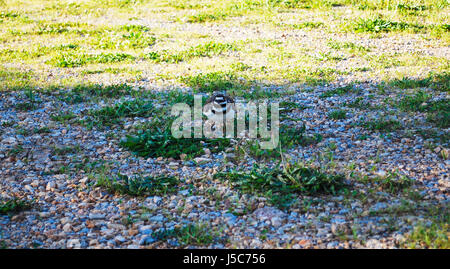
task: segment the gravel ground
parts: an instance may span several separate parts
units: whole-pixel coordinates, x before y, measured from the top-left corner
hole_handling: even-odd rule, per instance
[[[17,111],[13,108],[23,97],[18,93],[2,93],[0,111],[3,120],[14,120],[22,129],[31,130],[49,126],[49,134],[19,134],[15,126],[1,128],[1,198],[16,196],[35,200],[36,204],[32,209],[13,216],[1,216],[2,238],[9,247],[18,248],[36,247],[53,248],[108,248],[179,247],[177,240],[163,242],[151,237],[152,233],[162,228],[168,229],[188,223],[208,223],[229,240],[206,246],[214,248],[238,247],[243,248],[361,248],[396,248],[416,223],[427,219],[421,215],[421,204],[447,208],[448,200],[450,162],[441,158],[439,153],[449,149],[437,143],[433,149],[425,147],[426,141],[420,136],[402,137],[404,130],[398,130],[386,138],[351,125],[362,116],[367,117],[367,111],[351,110],[346,120],[330,120],[325,113],[338,104],[346,101],[350,96],[323,99],[318,97],[327,86],[315,88],[313,92],[303,92],[300,87],[287,99],[309,107],[301,111],[293,111],[291,115],[306,120],[308,133],[321,133],[324,139],[317,145],[291,149],[287,154],[294,160],[311,160],[331,143],[335,143],[334,158],[336,170],[345,172],[349,163],[354,162],[358,173],[370,175],[383,175],[393,170],[414,179],[414,189],[422,195],[420,202],[378,190],[365,201],[338,196],[301,197],[301,201],[313,201],[308,210],[301,207],[283,211],[268,205],[265,198],[239,194],[222,181],[212,179],[212,175],[228,166],[250,167],[255,161],[248,157],[237,164],[224,162],[224,153],[201,156],[201,166],[188,161],[179,161],[161,158],[149,159],[137,157],[118,146],[120,138],[126,135],[126,127],[115,129],[118,138],[111,138],[106,131],[90,130],[75,124],[63,125],[50,119],[50,115],[60,111],[71,110],[79,113],[98,104],[67,105],[51,96],[39,95],[41,102],[36,110],[28,112]],[[85,159],[108,163],[114,172],[131,175],[135,173],[151,174],[157,172],[180,177],[183,185],[192,184],[193,188],[183,190],[173,195],[135,198],[113,195],[92,184],[88,171],[69,169],[70,173],[51,173],[62,166],[71,167]],[[395,215],[372,213],[399,206],[406,201],[418,207],[412,211]],[[54,146],[80,146],[79,152],[60,156],[54,153]],[[399,113],[396,117],[406,129],[410,121],[410,116]],[[352,187],[365,192],[370,192],[363,183],[350,180]],[[237,209],[251,208],[255,211],[234,215],[229,212],[230,207]],[[22,145],[23,150],[15,156],[9,156],[8,151],[18,145]],[[219,201],[209,195],[207,190],[213,187],[218,190]],[[371,90],[370,86],[364,85],[359,95],[367,97]],[[358,140],[354,136],[367,133],[370,139]],[[135,120],[127,121],[123,126],[131,126]],[[370,98],[372,104],[383,101]],[[317,160],[312,165],[321,165]],[[125,220],[133,218],[131,223]]]
[[[194,161],[139,157],[119,146],[119,142],[136,124],[148,120],[144,118],[123,118],[122,125],[110,129],[89,129],[72,121],[65,123],[55,121],[51,116],[62,111],[71,111],[80,119],[91,109],[97,109],[106,103],[87,102],[68,104],[57,98],[56,92],[49,94],[36,92],[37,108],[29,111],[18,111],[17,104],[27,101],[22,92],[0,92],[0,198],[5,200],[16,197],[34,201],[32,208],[13,215],[0,215],[0,241],[9,248],[281,248],[400,248],[416,225],[430,223],[436,212],[448,213],[449,197],[449,158],[448,129],[436,128],[427,121],[425,113],[406,113],[387,103],[386,97],[396,98],[400,91],[391,88],[381,94],[377,84],[386,77],[365,77],[364,73],[349,73],[337,77],[335,83],[316,86],[297,84],[264,86],[268,91],[291,90],[293,94],[282,97],[277,101],[292,101],[308,108],[290,111],[288,117],[299,119],[306,124],[306,132],[311,135],[320,134],[323,139],[316,145],[291,147],[285,156],[292,161],[302,161],[314,167],[332,166],[335,171],[345,174],[347,183],[361,195],[354,197],[348,194],[311,196],[299,195],[299,205],[283,210],[274,207],[263,197],[240,193],[225,182],[214,178],[214,174],[229,168],[249,169],[259,161],[249,156],[232,161],[234,154],[230,151],[206,154]],[[328,39],[347,41],[371,48],[369,55],[401,53],[450,59],[450,48],[437,39],[424,39],[419,35],[387,35],[374,39],[347,33],[329,33],[320,29],[284,31],[250,25],[245,27],[233,25],[240,23],[238,19],[230,25],[177,24],[156,18],[137,20],[133,22],[151,27],[168,28],[211,35],[217,41],[235,41],[247,39],[278,39],[289,44],[303,44],[311,50],[324,50]],[[157,174],[173,175],[180,179],[181,189],[176,193],[164,196],[134,197],[112,194],[96,184],[91,172],[102,163],[111,173],[152,175]],[[160,240],[154,236],[155,232],[179,228],[190,223],[207,225],[217,235],[213,243],[202,245],[184,245],[175,238]],[[392,193],[349,176],[352,172],[362,176],[383,177],[394,171],[411,179],[413,183],[406,193]],[[169,80],[162,83],[152,78],[160,67],[155,67],[140,80],[130,83],[133,87],[154,91],[165,91],[182,88]],[[357,124],[362,119],[387,118],[397,120],[401,127],[390,132],[369,131]],[[112,74],[90,75],[90,82],[106,84],[123,83],[127,78]],[[321,98],[322,93],[358,80],[354,93]],[[359,59],[350,59],[337,63],[336,70],[345,70],[364,65]],[[71,69],[51,68],[46,75],[63,78],[71,75]],[[340,120],[330,119],[328,112],[345,107],[348,117]],[[345,104],[358,98],[369,104],[362,108],[351,108]],[[121,20],[106,17],[90,23],[111,24],[122,24]],[[448,92],[437,92],[423,87],[424,91],[433,93],[433,98],[448,100]],[[435,138],[424,137],[417,132],[421,129],[435,130]],[[58,155],[54,148],[75,147],[76,151]],[[418,76],[432,71],[434,67],[422,66],[415,70]],[[7,68],[17,67],[27,69],[26,64],[3,64]],[[317,158],[331,151],[333,161]],[[48,133],[39,133],[32,130],[48,127]],[[255,67],[262,60],[254,59]],[[400,67],[388,70],[396,73]],[[379,106],[384,109],[370,109]]]

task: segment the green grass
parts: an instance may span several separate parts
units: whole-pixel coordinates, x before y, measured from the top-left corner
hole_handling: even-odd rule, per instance
[[[12,148],[8,151],[8,156],[16,156],[25,151],[25,150],[22,145],[18,144],[20,145],[17,145]]]
[[[352,52],[369,52],[370,50],[371,49],[351,42],[344,42],[330,41],[329,43],[328,41],[328,46],[333,49],[339,50],[344,49],[346,49]]]
[[[42,23],[37,26],[37,30],[31,33],[39,35],[50,34],[62,34],[73,33],[81,35],[89,33],[88,32],[88,31],[84,29],[79,29],[82,27],[87,27],[88,25],[84,23],[72,22],[65,22],[61,23]]]
[[[416,130],[413,132],[421,136],[425,139],[431,139],[438,143],[446,144],[448,145],[450,141],[450,132],[446,131],[439,131],[434,129],[426,128],[420,128]]]
[[[438,127],[443,128],[448,128],[450,125],[450,100],[448,99],[432,100],[432,96],[422,91],[418,91],[413,95],[406,95],[402,97],[398,103],[399,108],[404,111],[423,112],[427,112],[427,120],[432,123]]]
[[[51,133],[51,132],[50,128],[45,126],[45,127],[38,128],[34,128],[33,131],[33,133],[38,134],[46,134]]]
[[[37,108],[36,104],[34,102],[28,101],[30,102],[25,102],[17,103],[15,106],[16,110],[21,111],[29,111],[33,110]]]
[[[310,195],[325,194],[336,194],[345,187],[344,176],[336,174],[329,174],[317,169],[305,167],[299,164],[293,164],[283,168],[278,167],[270,168],[263,166],[255,165],[251,171],[242,171],[220,172],[213,177],[223,180],[228,180],[232,186],[243,193],[261,195],[268,198],[272,204],[281,208],[287,208],[293,203],[300,194]]]
[[[279,144],[273,149],[262,149],[259,144],[260,140],[256,139],[248,141],[245,144],[238,148],[238,154],[247,154],[256,159],[277,159],[281,158],[280,147],[282,152],[284,152],[288,149],[292,148],[296,146],[304,146],[304,147],[316,144],[322,140],[322,136],[318,134],[314,135],[309,135],[305,134],[306,128],[303,124],[301,127],[289,127],[282,124],[279,129]]]
[[[52,65],[56,67],[64,67],[62,68],[85,66],[83,65],[98,63],[96,64],[114,63],[127,61],[131,61],[136,59],[136,57],[126,53],[107,53],[91,54],[77,53],[72,52],[68,53],[61,53],[57,55],[47,62],[47,63]]]
[[[371,100],[364,100],[364,98],[362,97],[357,97],[351,101],[347,101],[345,104],[346,107],[351,108],[355,108],[365,110],[372,110],[380,108],[379,106],[375,106],[369,101]]]
[[[185,154],[187,155],[187,160],[204,154],[204,148],[209,148],[214,153],[223,151],[230,146],[230,140],[225,138],[210,139],[192,138],[183,138],[177,139],[173,137],[170,127],[164,128],[156,128],[152,130],[140,131],[133,135],[127,135],[120,143],[121,146],[131,151],[139,156],[149,158],[163,157],[168,158],[180,159],[180,155]]]
[[[346,110],[338,109],[339,110],[334,110],[330,112],[329,112],[327,116],[331,119],[338,120],[345,119],[347,116],[347,112]]]
[[[376,32],[376,33],[380,32],[403,31],[410,30],[417,31],[421,30],[425,28],[425,26],[417,24],[413,24],[404,22],[399,22],[382,19],[381,17],[375,17],[377,18],[359,19],[353,29],[353,30],[357,32]]]
[[[112,193],[116,193],[124,195],[136,196],[161,195],[165,195],[173,193],[178,190],[179,181],[176,177],[162,175],[158,176],[152,176],[144,177],[139,175],[135,175],[131,177],[124,175],[119,174],[115,177],[109,177],[105,175],[98,175],[96,185],[102,187],[106,189]]]
[[[309,107],[300,104],[296,102],[287,101],[283,101],[279,103],[280,113],[280,114],[292,112],[296,110],[303,110],[309,108]]]
[[[339,87],[325,92],[320,95],[320,98],[327,98],[338,95],[339,96],[340,96],[354,92],[356,92],[356,91],[353,85],[346,85],[348,86]]]
[[[53,153],[60,156],[64,156],[70,154],[75,154],[79,152],[80,151],[80,147],[78,145],[76,146],[68,146],[54,147],[53,149]]]
[[[282,77],[292,82],[304,82],[312,86],[324,85],[325,84],[330,83],[335,80],[337,75],[343,74],[342,72],[330,67],[322,67],[306,68],[302,65],[296,67],[287,69],[282,71]],[[321,61],[324,59],[320,58],[317,60]]]
[[[17,18],[21,15],[20,14],[10,11],[1,11],[0,14],[0,19],[10,19]]]
[[[434,219],[430,224],[421,223],[415,226],[413,230],[407,237],[405,242],[403,242],[403,247],[417,249],[415,248],[438,249],[449,249],[450,247],[449,233],[450,227],[450,218],[447,211],[447,213]]]
[[[27,200],[15,198],[4,201],[0,201],[0,215],[11,215],[19,212],[28,210],[32,208],[32,202]]]
[[[119,119],[126,117],[130,118],[133,117],[149,117],[154,113],[155,109],[152,102],[139,99],[128,101],[124,101],[116,104],[112,106],[106,106],[98,110],[93,110],[88,113],[91,118],[85,123],[88,125],[94,125],[98,127],[109,126],[119,123]]]
[[[445,110],[432,113],[429,113],[427,116],[427,121],[428,121],[436,126],[440,128],[449,128],[450,126],[450,112],[447,105],[447,109]]]
[[[301,23],[295,24],[277,23],[276,26],[285,28],[296,29],[315,29],[320,28],[324,26],[324,23],[322,22],[303,22]]]
[[[195,106],[194,105],[194,96],[193,94],[185,93],[178,91],[170,91],[160,98],[163,100],[167,100],[166,101],[168,105],[173,105],[178,103],[182,103],[187,104],[191,107]],[[203,104],[207,101],[207,97],[202,97],[202,104]]]
[[[401,127],[401,123],[395,120],[382,118],[378,118],[380,119],[364,120],[361,121],[357,124],[371,131],[387,132],[391,132],[396,130],[400,128]]]
[[[384,177],[378,177],[373,180],[373,182],[374,182],[384,190],[388,191],[391,193],[397,193],[402,191],[406,189],[412,185],[413,184],[413,180],[405,176],[399,175],[396,173],[388,173],[388,175]]]
[[[194,88],[198,92],[202,92],[211,93],[217,91],[226,92],[239,91],[249,87],[243,82],[239,81],[237,77],[234,73],[230,72],[211,72],[209,73],[201,73],[193,76],[189,76],[180,78],[180,80],[188,86]]]
[[[446,111],[450,111],[450,100],[446,99],[432,100],[432,96],[422,91],[418,91],[413,95],[407,95],[403,96],[398,103],[398,107],[404,111],[410,111],[431,112]]]
[[[217,241],[217,235],[211,231],[211,228],[203,224],[189,224],[180,228],[168,229],[162,229],[158,231],[152,233],[152,237],[160,241],[167,241],[168,239],[175,238],[181,246],[186,246],[191,245],[202,246],[211,244]]]
[[[38,102],[35,95],[31,89],[26,89],[23,94],[25,95],[25,100],[22,102],[16,104],[15,106],[16,110],[21,111],[29,111],[33,110],[37,108],[37,104]]]
[[[73,112],[69,111],[65,112],[62,112],[56,113],[50,116],[51,120],[63,123],[64,124],[69,122],[77,117]]]
[[[402,89],[406,89],[423,88],[428,87],[437,90],[446,92],[450,92],[450,74],[446,72],[441,73],[430,73],[427,77],[423,78],[411,79],[413,78],[404,77],[401,79],[395,79],[389,83],[392,86]]]
[[[14,126],[16,122],[11,120],[12,121],[3,121],[1,124],[2,127],[6,128]]]
[[[236,50],[236,48],[233,44],[226,43],[210,42],[191,47],[185,51],[175,52],[171,52],[166,50],[157,52],[151,52],[145,57],[156,62],[177,63],[191,59],[197,57],[210,57],[218,55],[228,51]]]
[[[214,13],[201,13],[193,15],[189,15],[186,21],[189,23],[199,23],[210,22],[214,21],[221,20],[225,19],[227,16],[228,15],[221,12],[216,12]]]
[[[152,46],[156,43],[157,39],[151,32],[151,28],[141,25],[122,25],[117,27],[113,27],[95,35],[95,38],[89,43],[94,47],[99,49],[114,50],[128,50],[143,49],[148,48]]]
[[[133,89],[130,85],[124,83],[122,84],[103,85],[99,84],[82,84],[76,85],[69,91],[60,91],[54,92],[59,88],[51,88],[47,89],[48,94],[53,94],[57,96],[59,100],[65,102],[69,104],[73,104],[90,101],[96,98],[120,98],[124,96],[132,96],[139,95],[137,91]]]

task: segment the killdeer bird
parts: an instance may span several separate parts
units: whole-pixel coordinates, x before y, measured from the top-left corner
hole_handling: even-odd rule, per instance
[[[222,117],[227,117],[227,115],[231,115],[235,110],[235,102],[233,98],[228,95],[221,93],[217,93],[210,97],[206,102],[204,108],[204,114],[210,118],[213,119],[217,119],[221,121],[223,120]]]
[[[225,94],[221,93],[216,93],[207,100],[203,108],[203,114],[209,118],[205,126],[209,126],[212,132],[217,134],[218,138],[222,136],[223,126],[224,128],[226,120],[234,120],[235,102],[233,98]],[[205,129],[204,132],[210,132]]]

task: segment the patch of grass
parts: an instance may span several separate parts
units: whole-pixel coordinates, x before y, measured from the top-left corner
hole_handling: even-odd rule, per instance
[[[22,145],[19,144],[19,145],[14,146],[13,148],[8,151],[8,156],[16,156],[23,152],[24,152],[25,149],[24,149]]]
[[[367,129],[372,131],[389,132],[399,129],[401,126],[400,122],[391,119],[379,118],[380,119],[376,119],[361,121],[357,124]]]
[[[17,91],[26,89],[30,89],[30,80],[33,80],[34,72],[27,70],[22,70],[15,68],[7,68],[0,67],[0,86],[4,88],[4,90]],[[1,55],[1,49],[0,52]]]
[[[0,14],[0,19],[9,19],[16,18],[20,16],[20,14],[10,11],[1,11]],[[1,7],[1,3],[0,5]]]
[[[346,107],[352,108],[356,108],[365,110],[370,109],[368,110],[378,109],[381,107],[379,106],[375,106],[369,101],[371,100],[364,100],[364,98],[362,97],[358,97],[351,101],[347,101],[345,104]]]
[[[365,52],[369,52],[370,50],[371,49],[351,42],[343,42],[331,41],[327,43],[329,47],[338,50],[343,49],[347,49],[351,51]]]
[[[418,91],[415,95],[407,95],[402,98],[398,103],[398,107],[404,111],[422,111],[420,112],[426,111],[428,106],[430,106],[426,103],[432,98],[432,96],[422,91]]]
[[[97,177],[97,181],[96,185],[105,188],[109,191],[113,193],[124,194],[132,196],[161,195],[165,195],[173,193],[177,191],[179,181],[176,177],[162,175],[158,176],[151,176],[145,177],[138,175],[131,177],[124,175],[118,174],[117,176],[112,178],[104,175],[100,175]]]
[[[87,101],[93,98],[118,98],[129,95],[132,95],[137,92],[130,85],[126,84],[100,85],[102,84],[81,84],[77,85],[72,89],[68,91],[60,92],[56,94],[60,100],[69,104],[74,104]],[[50,94],[54,94],[50,88]]]
[[[318,135],[313,136],[305,134],[306,128],[303,124],[301,128],[293,127],[287,127],[281,124],[279,131],[279,143],[281,146],[281,150],[284,151],[295,146],[307,146],[315,144],[322,140],[322,136]],[[259,159],[277,158],[281,157],[278,146],[274,149],[262,149],[260,148],[258,140],[254,139],[256,140],[248,141],[246,145],[239,150],[245,151],[254,158]]]
[[[431,87],[434,89],[441,91],[450,92],[450,73],[446,72],[443,73],[435,74],[433,74],[431,75],[433,79],[431,80],[433,81]]]
[[[311,70],[312,69],[307,69],[301,68],[299,72],[304,74],[304,79],[306,83],[313,86],[325,84],[335,80],[337,74],[341,74],[341,72],[333,68],[332,68],[326,67],[328,68],[318,68]]]
[[[120,68],[108,67],[106,68],[101,68],[97,69],[85,70],[81,71],[81,74],[85,75],[96,74],[106,73],[115,74],[119,74],[124,73],[137,76],[142,74],[142,70],[127,68]]]
[[[413,133],[415,133],[421,136],[425,139],[432,139],[439,143],[448,144],[450,141],[450,132],[446,131],[438,131],[433,129],[427,128],[421,128],[423,129],[418,129]]]
[[[421,79],[412,79],[405,77],[401,78],[403,79],[397,79],[391,82],[390,84],[395,87],[397,87],[403,89],[409,89],[422,87],[426,87],[430,86],[431,82],[431,78],[429,77]]]
[[[326,98],[331,97],[337,95],[341,96],[352,92],[355,92],[354,86],[352,85],[346,85],[348,86],[339,87],[332,90],[329,90],[325,92],[320,95],[320,98]]]
[[[287,101],[283,101],[279,103],[280,113],[291,112],[297,110],[303,110],[309,108],[309,107],[303,105],[296,102]]]
[[[2,121],[1,126],[5,128],[11,127],[15,125],[16,122],[11,120],[9,121]]]
[[[448,128],[450,125],[450,100],[448,99],[432,100],[432,96],[422,91],[418,91],[413,95],[406,95],[398,102],[398,106],[401,110],[406,111],[411,111],[428,112],[427,116],[427,120],[432,123],[439,127],[444,128]]]
[[[313,195],[320,194],[335,194],[345,187],[343,175],[336,175],[328,174],[317,169],[305,167],[297,163],[289,166],[282,169],[278,166],[274,168],[267,168],[269,167],[255,165],[251,171],[239,172],[240,171],[221,172],[213,176],[222,180],[228,180],[233,187],[244,193],[261,195],[267,197],[273,205],[283,208],[289,207],[295,200],[299,194]]]
[[[403,244],[403,247],[410,248],[416,248],[439,249],[450,249],[450,232],[449,234],[450,226],[450,217],[448,213],[441,219],[434,220],[431,224],[426,224],[422,223],[415,226],[413,231],[407,236],[406,240]]]
[[[228,72],[213,72],[209,73],[201,73],[197,75],[185,77],[180,78],[182,82],[189,86],[193,88],[198,92],[205,92],[210,93],[218,91],[223,92],[227,92],[238,91],[248,88],[248,85],[238,79],[234,73]]]
[[[146,101],[139,99],[134,100],[121,102],[112,106],[106,106],[98,110],[94,110],[89,112],[90,120],[86,123],[90,125],[103,126],[110,126],[118,123],[119,118],[130,117],[148,117],[152,115],[155,109],[152,102]]]
[[[444,110],[432,113],[429,113],[427,116],[427,120],[436,126],[442,128],[449,128],[450,126],[450,111],[447,105],[447,110],[444,111]]]
[[[219,43],[211,41],[207,43],[198,45],[190,48],[184,51],[172,53],[166,50],[157,52],[151,52],[145,57],[156,62],[178,63],[184,61],[197,57],[210,57],[214,56],[219,55],[227,51],[236,50],[235,46],[231,44],[227,43]]]
[[[287,95],[291,95],[295,92],[291,90],[274,90],[264,89],[264,88],[247,81],[240,79],[238,79],[234,85],[235,86],[226,92],[235,96],[241,97],[247,100],[255,100],[262,99],[277,98],[282,97]]]
[[[42,134],[51,133],[51,129],[48,127],[43,127],[39,128],[34,128],[33,132],[37,134]]]
[[[334,110],[328,113],[328,117],[335,120],[345,119],[347,115],[347,111],[346,110],[338,109],[339,110]]]
[[[288,148],[293,146],[296,145],[300,145],[305,146],[313,144],[320,142],[321,138],[320,136],[309,136],[305,134],[306,129],[305,125],[303,125],[299,128],[295,127],[290,127],[280,126],[280,141],[281,145]]]
[[[412,79],[413,78],[404,77],[401,79],[396,79],[388,83],[392,86],[397,87],[401,89],[409,89],[427,87],[441,91],[450,92],[450,74],[446,72],[443,73],[431,74],[424,78]]]
[[[357,32],[382,32],[401,31],[412,30],[416,32],[425,28],[425,26],[421,25],[408,23],[404,22],[396,22],[388,20],[385,20],[380,17],[375,18],[359,19],[354,26],[353,30]]]
[[[80,46],[76,44],[64,44],[57,46],[56,49],[59,50],[69,50],[78,49]]]
[[[391,193],[397,193],[402,191],[408,188],[413,184],[413,180],[403,175],[398,175],[398,174],[394,172],[395,173],[388,173],[388,175],[384,177],[378,177],[373,180],[376,183],[384,190],[388,191]]]
[[[252,66],[242,62],[238,62],[236,63],[232,63],[231,66],[232,70],[237,71],[242,71],[251,70],[252,68]]]
[[[26,96],[27,100],[23,102],[19,103],[18,102],[15,106],[16,110],[21,111],[28,111],[33,110],[37,108],[37,104],[36,106],[37,101],[33,92],[31,89],[28,89],[24,91],[24,95]]]
[[[64,156],[70,154],[75,154],[79,152],[80,150],[80,146],[76,145],[77,146],[70,146],[54,147],[53,149],[53,153],[60,156]]]
[[[293,29],[316,29],[321,27],[325,25],[324,24],[323,22],[301,22],[303,23],[295,24],[277,23],[276,26]]]
[[[17,103],[15,106],[16,110],[21,111],[30,111],[35,109],[36,107],[35,103],[31,102],[20,102],[22,103]]]
[[[61,53],[57,55],[47,62],[47,63],[56,67],[61,67],[66,68],[83,66],[89,64],[98,63],[96,64],[113,63],[133,60],[136,58],[130,54],[124,53],[110,53],[88,54],[78,53],[72,52],[67,53]]]
[[[187,20],[185,20],[189,23],[201,23],[214,21],[221,20],[225,19],[227,16],[227,14],[220,12],[215,12],[213,13],[201,13],[188,16]]]
[[[165,241],[171,238],[176,238],[181,246],[195,245],[199,246],[211,244],[215,242],[216,235],[211,232],[211,228],[201,224],[189,224],[180,228],[168,229],[162,229],[153,233],[152,232],[152,237],[160,241]]]
[[[32,207],[32,201],[25,200],[23,199],[14,198],[6,201],[2,201],[0,204],[0,215],[12,215],[12,214],[31,209]]]
[[[33,34],[42,35],[46,34],[51,35],[68,33],[72,33],[80,35],[87,34],[89,30],[81,29],[79,28],[84,27],[88,26],[89,25],[85,23],[73,22],[62,22],[60,23],[42,23],[38,24],[37,29],[37,30],[33,32]]]
[[[438,37],[436,38],[441,38],[447,34],[449,31],[450,33],[450,24],[440,24],[438,25],[433,25],[431,31],[431,36]]]
[[[333,52],[329,51],[325,52],[318,52],[315,58],[320,61],[340,61],[344,59],[344,58],[338,55],[333,54]]]
[[[172,136],[170,124],[168,128],[155,128],[155,130],[139,131],[134,135],[127,135],[120,143],[121,146],[131,151],[139,156],[155,158],[156,157],[162,157],[180,159],[180,154],[186,154],[188,159],[204,154],[204,148],[208,147],[213,153],[224,151],[230,144],[230,140],[225,138],[210,139],[192,138],[183,138],[177,139]]]
[[[336,6],[340,6],[343,4],[338,1],[333,1],[313,0],[289,0],[285,1],[268,1],[267,4],[266,3],[262,3],[262,5],[267,5],[268,7],[272,8],[277,7],[281,7],[291,9],[325,9],[330,8]]]
[[[156,43],[156,37],[150,32],[150,28],[142,25],[122,25],[120,26],[111,28],[94,35],[94,40],[90,42],[91,45],[99,49],[117,50],[138,49],[143,49],[148,48],[152,46]]]
[[[27,129],[22,127],[17,127],[19,128],[16,128],[17,135],[18,134],[25,136],[29,136],[31,133],[31,131]]]
[[[63,123],[66,123],[77,117],[73,112],[69,111],[65,112],[61,112],[54,114],[50,116],[51,120]]]
[[[194,104],[194,95],[192,94],[182,92],[178,91],[168,91],[161,99],[165,99],[168,105],[173,105],[179,103],[183,103],[187,104],[192,107]],[[202,104],[206,103],[207,97],[203,97],[202,100]]]

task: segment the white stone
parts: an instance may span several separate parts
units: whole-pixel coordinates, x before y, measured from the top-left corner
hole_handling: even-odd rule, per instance
[[[78,239],[71,239],[67,241],[67,248],[80,248],[81,246],[80,240]]]

